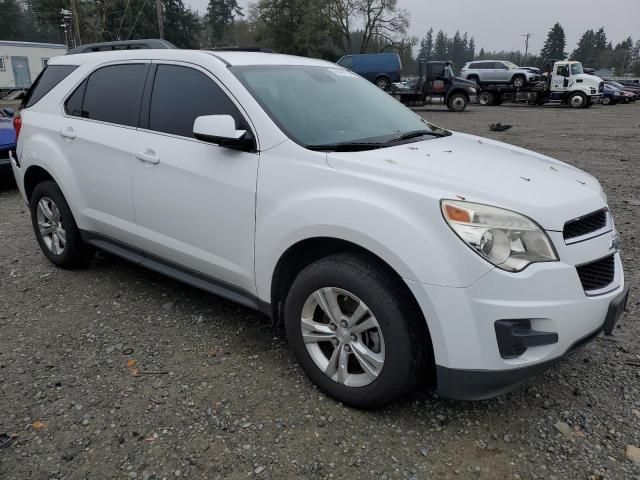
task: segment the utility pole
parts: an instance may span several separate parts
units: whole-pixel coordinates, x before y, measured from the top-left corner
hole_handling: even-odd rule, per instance
[[[522,64],[526,64],[526,58],[528,54],[529,42],[530,37],[534,34],[528,33],[525,34],[521,36],[525,37],[525,51]]]
[[[77,9],[76,0],[70,0],[71,8],[74,24],[74,43],[77,45],[81,45],[81,39],[80,32],[79,19]]]
[[[159,37],[160,39],[164,39],[163,17],[162,10],[161,0],[156,0],[157,17],[158,23]]]

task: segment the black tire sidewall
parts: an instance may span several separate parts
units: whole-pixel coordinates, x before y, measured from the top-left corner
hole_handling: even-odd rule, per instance
[[[285,306],[285,327],[288,341],[303,369],[314,383],[323,391],[345,404],[359,408],[378,408],[389,403],[413,386],[416,380],[416,365],[422,357],[415,346],[415,331],[412,332],[410,315],[406,314],[402,298],[382,280],[380,273],[346,256],[339,255],[321,260],[305,268],[296,278],[287,296]],[[303,341],[300,326],[300,318],[303,305],[309,296],[315,291],[324,287],[337,287],[353,293],[367,305],[379,323],[385,343],[385,364],[378,378],[370,384],[363,387],[346,387],[335,382],[317,367],[307,350]]]
[[[36,186],[31,197],[29,206],[31,214],[32,224],[37,241],[43,253],[51,262],[60,267],[67,268],[75,267],[87,260],[88,249],[82,240],[79,230],[71,211],[60,189],[56,183],[52,181],[45,181]],[[40,233],[37,222],[37,210],[38,202],[43,197],[49,197],[54,201],[60,210],[62,222],[66,233],[66,242],[64,250],[61,255],[55,255],[46,245]]]
[[[384,90],[390,89],[389,88],[391,84],[390,81],[387,77],[378,77],[375,82],[376,86],[381,89]],[[379,85],[384,83],[384,86]]]
[[[448,109],[455,112],[461,112],[465,110],[467,105],[467,101],[466,96],[460,93],[455,93],[449,97],[447,104]],[[458,109],[454,108],[453,103],[454,101],[458,96],[464,100],[464,105],[463,107]]]

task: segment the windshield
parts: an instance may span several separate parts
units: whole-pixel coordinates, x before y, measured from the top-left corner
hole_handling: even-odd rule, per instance
[[[316,66],[284,66],[261,65],[229,67],[270,116],[291,139],[306,147],[350,143],[370,143],[383,144],[410,132],[422,131],[440,133],[446,132],[430,124],[389,95],[374,85],[349,71],[339,68]]]
[[[511,62],[505,61],[506,62],[502,62],[510,69],[515,69],[519,68],[518,66]]]
[[[583,70],[582,64],[578,63],[574,63],[570,66],[572,76],[573,75],[583,74],[584,73]]]

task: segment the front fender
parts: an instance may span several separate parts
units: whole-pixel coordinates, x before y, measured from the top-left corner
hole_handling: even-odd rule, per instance
[[[462,287],[470,285],[486,274],[493,267],[464,245],[443,220],[438,200],[427,198],[423,194],[377,180],[332,168],[320,154],[312,153],[309,157],[317,161],[290,161],[284,156],[266,156],[262,159],[258,188],[255,250],[256,286],[259,299],[270,301],[273,273],[280,258],[292,246],[303,240],[321,237],[345,240],[373,253],[384,261],[402,277],[415,282],[446,286]],[[283,178],[294,178],[298,180],[283,185]]]

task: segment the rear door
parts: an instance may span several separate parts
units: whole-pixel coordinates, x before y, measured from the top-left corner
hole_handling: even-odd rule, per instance
[[[493,70],[490,70],[491,81],[497,83],[510,83],[510,73],[508,67],[502,62],[493,62]]]
[[[130,243],[135,240],[136,228],[131,187],[131,152],[139,119],[141,97],[150,63],[138,61],[102,66],[88,76],[65,101],[65,114],[59,132],[59,146],[71,163],[81,197],[79,204],[83,229]]]
[[[223,87],[206,71],[194,65],[175,63],[159,63],[154,65],[155,75],[146,90],[141,126],[134,143],[133,152],[137,158],[133,164],[133,194],[139,233],[138,246],[161,262],[170,263],[191,272],[239,289],[244,293],[255,294],[254,267],[254,243],[256,186],[259,154],[229,149],[195,139],[192,132],[195,119],[203,115],[227,114],[234,117],[238,129],[252,130],[247,118]]]

